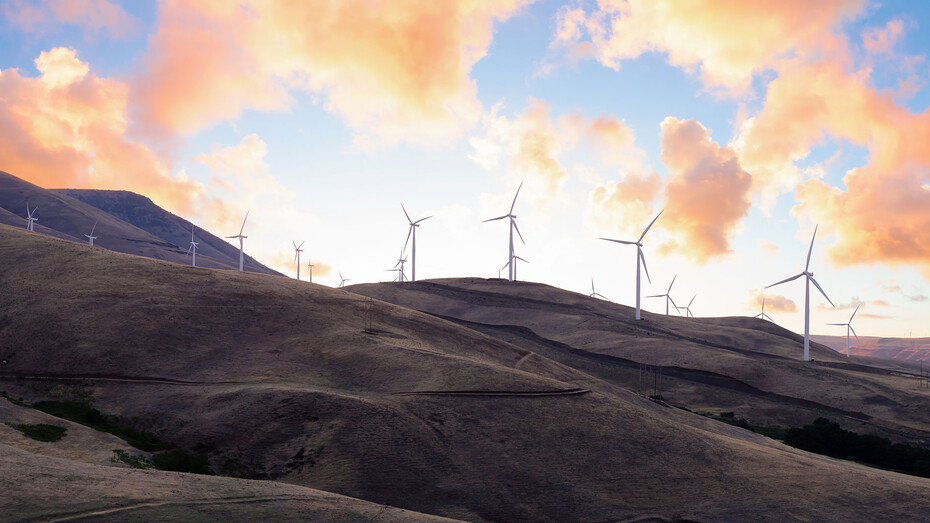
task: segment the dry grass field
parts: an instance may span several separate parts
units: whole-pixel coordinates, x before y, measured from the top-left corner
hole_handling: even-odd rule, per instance
[[[541,285],[462,280],[357,286],[351,292],[273,276],[191,267],[112,252],[0,225],[0,350],[7,362],[0,365],[0,389],[27,402],[81,400],[187,450],[206,449],[213,471],[240,479],[130,469],[102,464],[93,451],[118,442],[85,434],[87,451],[68,450],[70,434],[42,453],[5,435],[0,442],[0,477],[6,493],[0,511],[14,519],[95,513],[135,503],[146,507],[99,515],[104,518],[256,519],[260,517],[321,519],[426,518],[384,506],[470,521],[763,520],[915,520],[930,511],[930,481],[802,452],[762,436],[668,405],[720,406],[717,393],[749,414],[773,409],[772,418],[820,409],[866,414],[878,424],[922,434],[927,418],[888,402],[866,403],[868,396],[915,403],[926,399],[897,387],[898,371],[851,366],[830,349],[814,347],[815,365],[798,362],[797,337],[778,328],[741,319],[688,320],[650,316],[640,326],[620,320],[630,310]],[[631,387],[638,361],[680,370],[662,393],[669,402],[652,401]]]

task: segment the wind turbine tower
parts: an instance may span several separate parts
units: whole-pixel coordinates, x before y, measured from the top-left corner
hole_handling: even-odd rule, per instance
[[[292,240],[295,250],[295,258],[297,269],[297,280],[300,281],[300,253],[303,252],[301,248],[305,241],[304,241],[298,246],[295,241]]]
[[[763,296],[762,308],[761,313],[756,315],[754,318],[767,319],[772,322],[774,323],[774,320],[768,315],[764,313],[765,297]]]
[[[191,234],[191,239],[188,254],[192,254],[192,266],[196,267],[196,251],[198,243],[194,241],[194,228],[192,225]]]
[[[242,272],[244,259],[243,252],[243,240],[248,237],[242,234],[244,230],[244,226],[250,211],[247,211],[239,234],[237,235],[227,237],[225,238],[231,239],[238,238],[240,243],[239,262],[239,271]]]
[[[847,327],[846,354],[847,358],[850,356],[849,349],[850,344],[849,335],[851,330],[853,335],[855,335],[858,343],[859,341],[858,337],[851,325],[851,323],[860,305],[857,306],[852,315],[847,323],[832,323],[828,325],[843,326]]]
[[[809,271],[809,267],[812,250],[818,226],[815,226],[815,230],[813,234],[804,271],[801,273],[773,284],[766,287],[766,289],[784,283],[789,282],[804,276],[805,278],[805,325],[804,344],[803,361],[810,361],[809,351],[810,335],[809,336],[810,290],[810,283],[813,282],[816,287],[833,307],[835,306],[814,278],[813,273]]]
[[[668,289],[666,293],[661,295],[652,295],[647,297],[651,298],[666,297],[666,315],[669,315],[669,301],[676,309],[680,309],[679,308],[672,299],[670,295],[670,291],[674,283],[677,278],[677,273],[673,278]]]
[[[402,203],[401,204],[405,215],[408,221],[409,225],[407,240],[410,241],[412,236],[412,249],[411,253],[412,257],[411,262],[412,262],[411,281],[416,282],[416,276],[415,272],[416,266],[416,230],[419,226],[420,223],[432,217],[430,216],[413,221],[405,209]],[[405,243],[402,253],[406,250],[407,241]],[[404,281],[401,277],[398,281]]]
[[[604,238],[599,239],[629,245],[636,245],[637,249],[636,289],[636,320],[641,320],[641,310],[640,303],[641,299],[640,268],[640,262],[642,262],[642,266],[645,271],[648,281],[651,283],[642,250],[642,241],[648,231],[665,209],[663,209],[645,229],[637,241],[629,241]]]
[[[525,245],[525,241],[516,224],[515,220],[517,216],[513,214],[515,203],[523,182],[521,182],[515,195],[512,205],[508,214],[498,217],[482,221],[487,222],[509,218],[510,224],[509,235],[508,260],[509,270],[508,281],[514,281],[516,276],[515,263],[512,263],[515,256],[514,251],[513,232],[516,231],[521,240]]]
[[[312,283],[312,269],[313,271],[314,264],[312,264],[312,261],[308,260],[309,279],[309,283]]]
[[[34,217],[34,214],[37,209],[37,206],[30,211],[28,203],[27,201],[27,222],[26,229],[29,231],[34,231],[33,225],[38,219]]]
[[[95,223],[90,234],[89,235],[85,234],[85,235],[89,240],[89,245],[92,246],[94,245],[94,240],[98,237],[94,236],[93,236],[95,229],[96,226],[98,222],[96,220]]]

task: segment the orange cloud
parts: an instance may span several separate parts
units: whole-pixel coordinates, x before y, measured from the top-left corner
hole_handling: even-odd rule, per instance
[[[642,151],[634,147],[634,132],[623,121],[611,115],[602,115],[591,119],[585,118],[582,113],[578,112],[568,115],[564,115],[558,119],[558,126],[566,141],[573,145],[582,139],[589,145],[599,151],[605,160],[611,163],[638,166],[642,160]]]
[[[599,226],[613,230],[617,230],[630,236],[638,236],[653,217],[655,213],[653,204],[663,185],[660,176],[654,172],[647,175],[629,174],[619,182],[612,181],[598,185],[589,193],[588,212],[588,219]]]
[[[886,54],[891,52],[899,39],[903,36],[905,31],[903,21],[899,19],[895,19],[887,22],[885,28],[872,28],[867,30],[862,33],[863,46],[868,53],[873,54]]]
[[[470,76],[472,66],[488,52],[495,22],[507,19],[528,2],[524,0],[469,0],[434,2],[412,0],[377,2],[362,0],[335,0],[309,3],[298,1],[187,2],[167,0],[161,4],[158,27],[145,60],[146,72],[135,84],[145,117],[163,130],[190,133],[222,120],[235,118],[245,109],[274,110],[288,107],[291,89],[304,89],[325,95],[326,108],[344,117],[349,126],[359,132],[358,144],[391,144],[401,140],[437,144],[478,121],[483,111]]]
[[[175,176],[170,175],[167,161],[145,146],[126,137],[127,119],[127,84],[92,74],[88,65],[78,59],[73,49],[57,48],[42,53],[35,61],[41,75],[35,78],[21,76],[18,70],[10,69],[0,72],[0,156],[5,170],[43,187],[126,189],[142,193],[170,209],[192,214],[197,204],[208,203],[201,185],[186,178],[183,173]]]
[[[872,305],[883,307],[888,307],[890,306],[889,302],[888,302],[884,300],[874,300],[869,303]]]
[[[766,294],[759,290],[751,290],[750,297],[749,306],[753,309],[760,311],[764,300],[766,315],[770,312],[780,312],[793,313],[798,311],[797,303],[783,296],[771,294]]]
[[[805,56],[836,45],[831,31],[843,21],[851,18],[862,11],[866,4],[865,0],[835,0],[812,2],[804,0],[787,0],[775,2],[746,2],[742,0],[702,0],[683,2],[672,0],[600,0],[596,9],[586,16],[577,8],[564,7],[559,13],[554,46],[568,47],[572,53],[586,33],[594,47],[597,60],[606,66],[619,69],[623,60],[633,59],[647,52],[666,53],[670,64],[699,74],[708,87],[721,88],[732,93],[743,93],[750,89],[753,75],[768,69],[774,69],[784,60]]]
[[[761,251],[768,256],[772,257],[776,255],[778,251],[778,246],[774,243],[768,240],[764,239],[759,239],[757,242],[759,246]]]
[[[59,24],[79,25],[93,34],[105,30],[111,36],[117,38],[127,37],[136,31],[138,24],[137,20],[126,12],[122,7],[107,0],[51,0],[36,4],[19,0],[10,0],[3,6],[2,13],[13,25],[26,32],[39,33],[50,33]]]
[[[741,219],[747,215],[750,204],[748,197],[752,177],[742,169],[734,151],[729,147],[722,147],[711,140],[709,130],[695,120],[681,120],[668,117],[661,123],[662,159],[670,172],[665,191],[665,213],[663,217],[663,228],[678,235],[679,239],[663,249],[668,250],[680,248],[686,256],[700,263],[706,263],[709,258],[729,253],[731,237]]]

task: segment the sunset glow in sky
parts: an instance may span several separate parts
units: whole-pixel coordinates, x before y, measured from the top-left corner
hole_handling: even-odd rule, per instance
[[[339,271],[353,283],[390,280],[408,229],[401,201],[414,219],[434,215],[418,229],[417,278],[495,277],[507,260],[507,221],[480,222],[506,213],[519,182],[525,182],[514,212],[527,245],[517,244],[520,278],[589,294],[592,276],[599,294],[626,305],[634,304],[635,248],[598,240],[601,236],[633,240],[662,208],[666,210],[643,242],[652,283],[644,282],[644,294],[662,294],[675,274],[674,299],[701,317],[758,314],[764,287],[802,271],[814,224],[820,224],[810,269],[837,307],[812,290],[812,333],[841,335],[854,306],[862,304],[853,325],[860,336],[930,336],[930,62],[930,3],[850,0],[603,0],[599,1],[457,0],[208,1],[6,0],[0,3],[0,169],[47,188],[123,189],[138,192],[220,236],[235,235],[248,208],[246,252],[283,273],[294,276],[292,240],[306,241],[301,259],[315,262],[314,282],[336,286]],[[799,280],[766,291],[766,313],[791,330],[803,330],[803,281]],[[645,310],[665,312],[662,299],[643,299]]]

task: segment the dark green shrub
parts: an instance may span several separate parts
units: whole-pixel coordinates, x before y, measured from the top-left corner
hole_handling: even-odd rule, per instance
[[[152,462],[159,469],[166,470],[210,475],[214,474],[210,466],[208,456],[204,454],[192,454],[183,449],[175,449],[152,455]]]
[[[37,441],[48,442],[53,442],[61,440],[67,434],[67,429],[59,426],[46,424],[7,424],[11,427],[21,432],[26,436]]]

